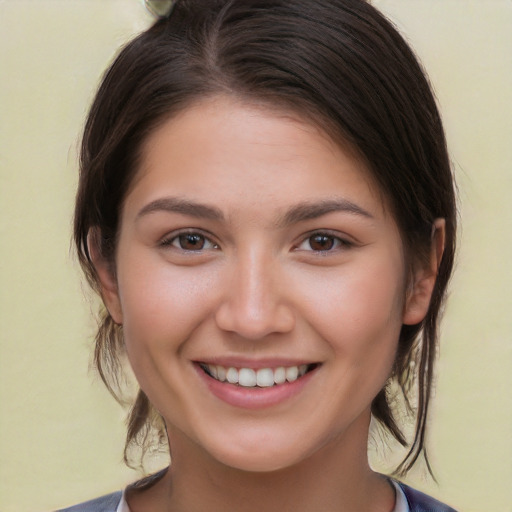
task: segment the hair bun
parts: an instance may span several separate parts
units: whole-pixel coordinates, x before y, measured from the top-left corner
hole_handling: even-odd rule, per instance
[[[170,14],[175,4],[175,0],[144,0],[144,4],[147,9],[150,13],[156,17],[161,18],[167,18]]]

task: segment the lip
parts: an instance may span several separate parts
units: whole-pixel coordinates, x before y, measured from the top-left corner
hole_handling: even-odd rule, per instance
[[[270,368],[298,366],[305,364],[308,365],[315,363],[310,360],[301,360],[289,358],[276,358],[256,359],[258,360],[250,359],[250,360],[238,357],[224,357],[222,358],[210,358],[193,361],[197,364],[218,365],[228,368],[230,367],[241,368],[248,368],[256,370],[264,368]]]
[[[319,364],[313,369],[293,382],[288,382],[276,386],[261,388],[257,387],[251,388],[230,384],[226,382],[221,382],[207,375],[198,362],[194,362],[194,367],[199,377],[215,397],[232,406],[245,409],[256,410],[278,405],[292,398],[301,392],[314,377],[321,365]],[[246,360],[223,359],[214,361],[209,360],[207,364],[215,364],[256,369],[283,366],[293,366],[301,364],[308,364],[289,360],[285,362],[282,358],[276,364],[275,360],[256,361],[250,362]]]

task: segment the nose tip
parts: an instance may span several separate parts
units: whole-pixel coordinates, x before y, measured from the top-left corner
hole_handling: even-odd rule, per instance
[[[266,267],[259,270],[253,265],[248,272],[238,272],[227,286],[222,300],[216,312],[216,321],[219,328],[225,331],[234,332],[246,339],[257,340],[274,333],[283,333],[290,332],[295,326],[295,316],[291,305],[287,302],[281,281],[273,275],[270,268]]]
[[[218,309],[216,317],[217,325],[223,330],[236,333],[242,337],[247,339],[254,340],[261,339],[273,333],[285,333],[291,331],[295,322],[293,315],[286,306],[278,306],[272,309],[246,309],[241,304],[231,305],[224,304]]]

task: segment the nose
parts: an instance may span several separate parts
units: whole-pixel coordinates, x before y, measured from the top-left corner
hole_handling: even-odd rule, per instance
[[[216,312],[215,316],[218,327],[223,330],[235,333],[244,338],[252,340],[261,339],[271,334],[292,332],[295,324],[295,317],[291,303],[287,300],[286,293],[287,285],[276,259],[271,257],[253,253],[246,255],[239,255],[236,262],[230,266],[228,278],[224,281],[222,298]]]

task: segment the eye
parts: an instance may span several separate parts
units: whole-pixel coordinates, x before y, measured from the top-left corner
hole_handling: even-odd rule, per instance
[[[207,250],[217,249],[220,247],[200,232],[183,232],[162,240],[161,245],[164,246],[168,246],[185,251],[196,252]]]
[[[351,244],[337,236],[327,233],[321,232],[317,232],[312,234],[305,239],[297,246],[297,250],[305,251],[328,252],[338,249],[341,247],[349,247]]]

